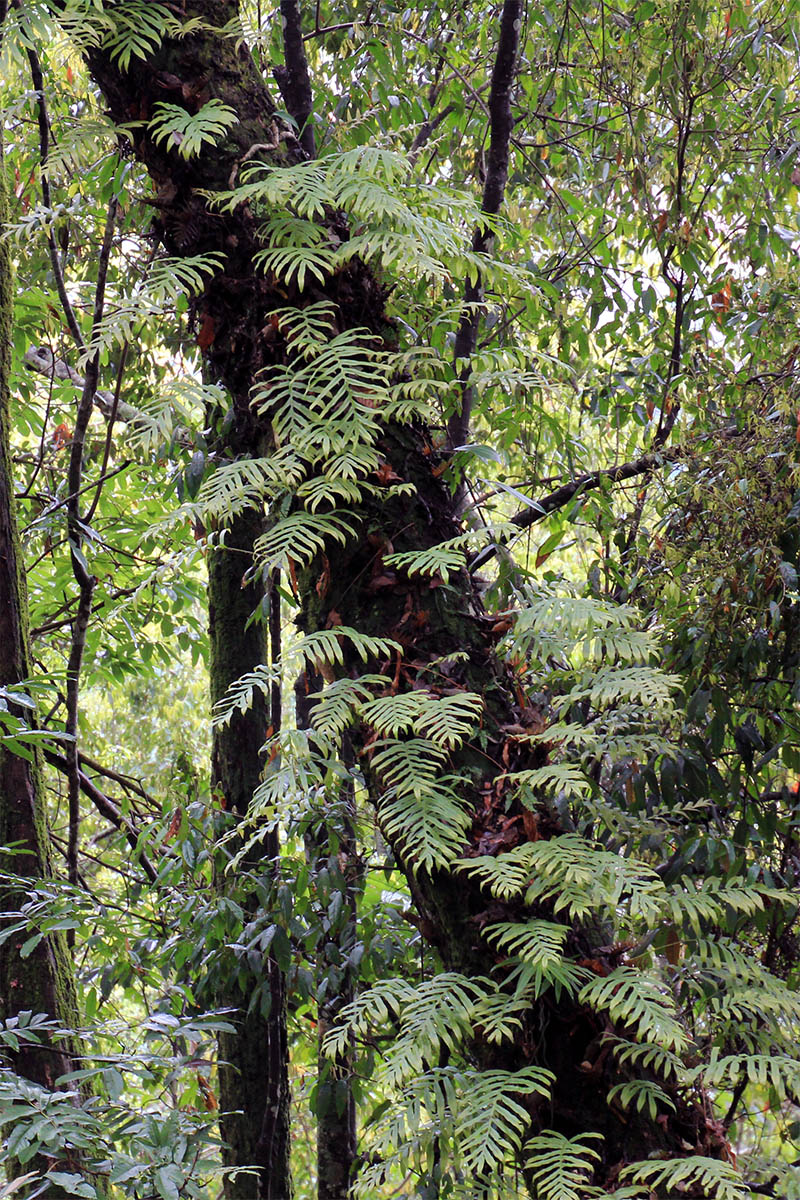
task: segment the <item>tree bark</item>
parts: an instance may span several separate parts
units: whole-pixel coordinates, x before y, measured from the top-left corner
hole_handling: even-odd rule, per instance
[[[236,1034],[219,1034],[220,1121],[226,1166],[255,1166],[259,1169],[257,1191],[251,1174],[243,1173],[226,1180],[225,1193],[228,1200],[287,1200],[291,1196],[288,1062],[284,975],[271,955],[263,964],[264,977],[245,969],[243,981],[215,994],[215,1003],[238,1009]],[[221,699],[232,682],[264,661],[267,652],[262,624],[254,622],[246,629],[248,619],[261,600],[261,590],[252,584],[243,587],[243,576],[252,563],[254,542],[264,527],[260,514],[250,511],[234,521],[222,545],[210,554],[208,582],[212,704]],[[212,755],[212,787],[216,803],[226,812],[241,817],[246,813],[264,766],[262,748],[267,737],[268,715],[265,701],[260,692],[247,712],[235,714],[228,724],[214,728]],[[243,866],[261,875],[269,891],[278,850],[277,832],[271,832],[262,840],[263,859],[249,855]],[[230,882],[221,874],[220,887],[224,892]],[[249,1010],[257,988],[262,998]]]
[[[32,673],[27,615],[27,590],[15,513],[10,446],[10,381],[13,297],[12,266],[7,242],[0,238],[0,687],[24,697]],[[28,879],[33,887],[52,876],[48,831],[43,796],[41,752],[34,743],[28,743],[30,758],[25,758],[0,744],[0,871]],[[55,934],[40,940],[25,958],[21,952],[30,932],[22,929],[0,944],[0,1020],[7,1023],[26,1011],[46,1014],[68,1029],[77,1026],[77,1005],[71,963],[63,935]],[[51,1091],[59,1077],[75,1068],[70,1039],[45,1038],[39,1043],[20,1041],[19,1051],[9,1053],[12,1068],[20,1077]],[[67,1164],[67,1159],[38,1156],[21,1167],[15,1162],[4,1163],[10,1180],[31,1170],[43,1171]],[[25,887],[2,885],[2,908],[12,915],[28,900]],[[8,714],[35,728],[34,708],[9,701]],[[0,229],[7,221],[7,202],[0,135]],[[52,1186],[43,1194],[49,1197],[64,1196],[63,1191]],[[0,45],[2,41],[2,22],[0,18]]]
[[[322,285],[315,283],[302,292],[255,273],[252,264],[259,247],[256,223],[245,204],[224,217],[209,209],[200,189],[225,188],[252,146],[269,144],[275,107],[245,48],[201,31],[161,46],[146,63],[133,62],[125,73],[97,48],[88,52],[89,63],[116,120],[148,119],[167,89],[204,79],[206,92],[234,106],[241,119],[221,144],[188,161],[153,143],[144,125],[131,132],[135,149],[161,191],[160,229],[170,252],[194,254],[223,249],[227,259],[197,302],[198,313],[215,333],[206,355],[211,372],[226,383],[233,399],[232,448],[236,454],[259,452],[262,433],[248,403],[249,389],[262,367],[286,361],[286,348],[269,325],[271,309],[326,299],[336,307],[339,328],[366,327],[390,340],[381,287],[364,264],[354,260]],[[387,498],[379,486],[370,487],[355,515],[355,526],[366,533],[333,550],[338,571],[323,596],[303,581],[301,625],[310,632],[341,622],[369,634],[398,639],[404,648],[396,679],[400,689],[411,687],[427,665],[436,661],[443,686],[480,693],[486,701],[480,741],[453,753],[449,769],[460,775],[475,816],[464,855],[477,855],[501,841],[504,851],[529,839],[530,824],[514,802],[507,811],[499,778],[506,771],[541,765],[536,753],[507,737],[508,726],[518,727],[526,715],[511,674],[495,652],[495,634],[466,571],[447,584],[385,570],[381,587],[372,586],[384,552],[420,551],[460,533],[455,502],[441,479],[442,460],[424,427],[385,427],[379,451],[397,477],[413,485],[413,497]],[[610,1028],[607,1019],[562,993],[558,1000],[547,992],[529,1011],[523,1031],[513,1044],[472,1046],[475,1059],[483,1067],[521,1068],[533,1063],[550,1069],[557,1076],[551,1099],[531,1116],[531,1129],[549,1128],[570,1135],[594,1131],[605,1137],[593,1184],[615,1184],[621,1164],[650,1156],[722,1155],[723,1138],[699,1097],[686,1096],[667,1080],[658,1080],[675,1105],[675,1113],[655,1121],[641,1113],[629,1121],[606,1102],[608,1087],[629,1077],[611,1055],[598,1056],[596,1048]],[[525,921],[534,915],[522,902],[500,905],[477,884],[444,871],[426,872],[404,865],[421,924],[448,969],[484,976],[494,954],[480,934],[487,920]],[[212,641],[222,612],[233,637],[252,604],[241,601],[241,558],[237,569],[212,570]],[[575,924],[569,931],[568,953],[589,960],[601,952],[601,932]],[[198,0],[185,3],[186,14],[222,24],[236,5]],[[261,155],[277,164],[298,160],[302,147],[286,139]],[[536,815],[536,839],[561,833],[557,819],[543,807]],[[262,651],[254,644],[213,687],[252,667]],[[246,560],[253,535],[237,532],[252,517],[236,519],[233,541]],[[341,217],[331,213],[325,222],[340,240],[349,236]],[[369,766],[368,733],[354,740],[354,754]],[[345,661],[344,671],[363,671],[362,663]],[[373,779],[379,821],[381,791]],[[395,841],[395,854],[402,865],[402,847]],[[264,721],[253,712],[242,721]],[[587,1087],[587,1062],[594,1073]]]

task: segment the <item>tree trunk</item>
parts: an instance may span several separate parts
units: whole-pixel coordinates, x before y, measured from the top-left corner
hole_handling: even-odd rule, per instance
[[[8,714],[35,728],[34,709],[26,698],[26,685],[32,674],[27,617],[27,590],[15,514],[10,445],[10,372],[12,337],[13,279],[8,243],[0,238],[0,687],[21,696],[23,703],[8,702]],[[34,741],[27,745],[28,759],[0,745],[0,871],[29,879],[33,887],[52,876],[48,833],[43,798],[41,753]],[[71,963],[62,933],[41,939],[25,957],[20,954],[30,932],[22,929],[0,944],[0,1020],[7,1023],[25,1012],[44,1013],[68,1029],[79,1023]],[[19,1050],[8,1054],[14,1071],[23,1078],[52,1091],[58,1077],[74,1069],[70,1041],[45,1038],[38,1043],[21,1040]],[[21,1167],[15,1162],[4,1163],[10,1179],[32,1170],[44,1171],[69,1165],[66,1160],[38,1156]],[[2,908],[12,914],[29,899],[24,888],[2,885]],[[0,229],[7,219],[7,201],[0,139]],[[45,1196],[62,1196],[64,1192],[51,1186]]]
[[[220,1121],[226,1166],[256,1165],[259,1171],[257,1192],[250,1172],[227,1179],[224,1192],[229,1200],[287,1200],[291,1195],[287,1045],[284,975],[271,955],[265,958],[262,976],[242,967],[242,981],[216,993],[214,1003],[238,1009],[236,1034],[219,1034]],[[260,515],[251,511],[234,520],[223,545],[210,555],[208,585],[212,704],[221,699],[232,682],[264,661],[267,649],[262,624],[254,622],[245,630],[248,619],[261,600],[261,590],[252,584],[243,587],[243,575],[252,562],[254,541],[263,528]],[[263,768],[262,748],[267,737],[268,715],[264,697],[259,693],[246,713],[236,713],[228,724],[214,728],[212,759],[212,788],[215,800],[225,811],[240,817],[246,813]],[[265,836],[261,862],[250,855],[243,866],[261,876],[268,891],[278,850],[277,832]],[[231,883],[221,874],[219,887],[224,891]]]
[[[355,790],[352,778],[339,780],[334,796],[326,796],[324,812],[305,836],[306,853],[313,866],[320,937],[316,954],[318,1073],[316,1108],[317,1136],[317,1200],[347,1200],[351,1193],[357,1152],[356,1102],[353,1092],[354,1046],[332,1059],[324,1051],[325,1036],[335,1025],[343,1008],[355,997],[355,972],[351,958],[357,939],[358,895],[363,885],[363,869],[358,853],[355,831]],[[311,701],[322,685],[321,677],[305,671],[295,685],[297,726],[309,730]],[[343,757],[348,770],[353,770],[352,750],[346,738]]]
[[[226,266],[209,282],[196,308],[215,336],[206,354],[212,373],[223,380],[233,396],[233,443],[237,452],[258,452],[260,433],[248,404],[249,389],[262,367],[286,361],[286,348],[268,320],[271,309],[326,299],[336,307],[339,329],[366,326],[384,337],[390,336],[380,285],[358,259],[302,292],[255,273],[252,263],[259,248],[255,219],[245,204],[225,216],[209,211],[199,189],[226,188],[252,146],[278,166],[303,155],[297,142],[276,139],[271,124],[275,107],[246,49],[202,31],[162,45],[145,64],[134,60],[124,73],[98,49],[88,52],[91,67],[117,121],[149,117],[170,90],[204,77],[207,92],[233,107],[241,119],[220,145],[188,161],[153,142],[142,124],[132,131],[135,149],[160,189],[160,228],[170,252],[192,254],[224,249]],[[372,585],[383,552],[419,551],[459,534],[461,525],[451,495],[441,480],[442,463],[424,427],[386,427],[379,447],[395,477],[413,484],[413,497],[386,499],[377,485],[359,506],[353,526],[370,533],[335,548],[336,574],[323,596],[314,585],[320,573],[302,583],[302,625],[308,632],[341,623],[370,634],[396,638],[404,645],[396,686],[409,689],[426,665],[435,661],[447,687],[480,693],[485,702],[480,741],[452,754],[450,769],[461,776],[475,816],[464,855],[482,855],[496,832],[504,850],[528,840],[530,826],[519,809],[485,803],[502,772],[541,764],[524,742],[510,742],[506,731],[525,717],[511,674],[495,652],[495,636],[467,572],[452,576],[449,583],[384,571],[380,588]],[[480,1066],[517,1069],[536,1063],[557,1076],[551,1099],[531,1116],[532,1129],[547,1128],[569,1135],[596,1131],[605,1139],[593,1182],[598,1187],[616,1182],[620,1164],[652,1156],[721,1155],[722,1135],[700,1102],[679,1092],[668,1080],[658,1080],[675,1105],[675,1113],[656,1121],[641,1113],[629,1120],[607,1104],[607,1088],[629,1078],[611,1056],[596,1053],[604,1033],[613,1031],[607,1019],[562,993],[558,1000],[547,992],[529,1011],[523,1031],[512,1044],[472,1047]],[[520,901],[501,905],[477,884],[445,872],[416,872],[407,864],[406,873],[424,933],[436,945],[447,969],[483,976],[494,955],[480,934],[486,920],[526,921],[534,914]],[[210,584],[214,611],[225,611],[232,630],[242,626],[229,616],[240,602],[241,571],[237,568]],[[589,960],[601,952],[602,932],[576,925],[569,929],[568,953]],[[220,24],[232,15],[236,5],[199,0],[185,3],[185,14]],[[534,813],[538,840],[562,832],[551,813]],[[343,221],[334,213],[325,222],[340,241],[349,235]],[[367,734],[353,752],[368,763]],[[345,662],[345,671],[364,669],[362,664]],[[236,670],[253,666],[247,653]],[[402,846],[394,839],[396,857],[403,862]]]

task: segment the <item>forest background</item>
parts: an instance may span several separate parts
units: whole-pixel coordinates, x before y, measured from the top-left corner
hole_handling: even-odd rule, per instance
[[[626,0],[446,7],[142,0],[1,3],[0,342],[0,1018],[3,1197],[439,1198],[800,1197],[798,669],[798,244],[798,9],[793,1]]]

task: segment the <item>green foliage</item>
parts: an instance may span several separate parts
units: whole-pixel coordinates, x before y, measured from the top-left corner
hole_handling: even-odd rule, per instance
[[[200,153],[206,143],[212,145],[222,137],[227,129],[238,122],[238,117],[233,109],[216,99],[210,99],[195,113],[190,113],[179,106],[162,102],[155,106],[153,116],[147,125],[155,142],[176,148],[181,157],[188,159]]]
[[[219,223],[245,204],[261,231],[260,284],[286,296],[260,333],[280,350],[252,387],[253,416],[266,435],[253,458],[224,453],[234,410],[216,375],[178,344],[210,280],[230,282],[228,250],[162,258],[137,201],[150,194],[75,59],[74,48],[104,47],[124,71],[204,26],[189,6],[68,0],[56,26],[42,3],[9,10],[0,87],[14,213],[5,233],[18,269],[13,442],[39,677],[26,692],[0,690],[2,747],[24,756],[34,739],[63,756],[63,700],[76,593],[63,521],[75,382],[30,374],[24,351],[46,343],[80,375],[85,367],[66,339],[47,238],[54,237],[87,349],[102,352],[101,389],[123,403],[112,431],[97,412],[90,421],[82,496],[98,499],[80,551],[97,582],[85,656],[79,746],[115,776],[85,771],[110,793],[138,844],[135,855],[95,810],[84,810],[81,873],[106,909],[89,911],[85,894],[40,893],[4,927],[31,952],[47,929],[73,930],[86,998],[86,1071],[96,1095],[38,1092],[4,1072],[0,1102],[7,1156],[65,1144],[89,1151],[111,1195],[209,1195],[221,1177],[212,1113],[200,1112],[216,1079],[202,992],[221,983],[266,1006],[256,975],[270,951],[288,973],[297,1093],[315,1073],[307,1028],[347,974],[357,992],[327,1046],[352,1062],[366,1163],[356,1187],[371,1200],[406,1186],[420,1197],[527,1194],[558,1200],[609,1194],[591,1181],[610,1165],[592,1133],[571,1139],[546,1127],[552,1080],[545,1066],[479,1070],[476,1055],[544,1042],[549,1009],[573,1004],[608,1030],[609,1105],[632,1126],[671,1132],[675,1106],[700,1087],[743,1167],[695,1154],[628,1165],[617,1197],[690,1189],[737,1200],[747,1180],[796,1196],[798,984],[798,688],[797,313],[796,6],[648,3],[613,9],[586,3],[526,13],[505,216],[488,220],[479,210],[496,13],[379,5],[355,24],[323,2],[305,42],[314,81],[317,159],[289,164],[266,143],[239,161],[227,189],[209,197]],[[473,556],[500,547],[482,582],[520,721],[497,729],[497,678],[479,679],[471,640],[447,677],[406,624],[371,632],[336,624],[295,637],[284,623],[282,652],[232,683],[214,718],[225,724],[282,687],[284,715],[246,821],[232,829],[206,792],[204,560],[245,510],[268,514],[246,581],[280,570],[286,612],[291,581],[377,532],[361,515],[364,499],[414,500],[408,478],[386,478],[378,442],[389,421],[425,429],[445,481],[467,484],[467,522],[457,536],[385,552],[389,571],[430,593],[434,620],[444,616]],[[487,958],[481,978],[446,970],[399,913],[411,904],[385,840],[415,878],[481,882],[486,909],[469,929]],[[169,92],[138,125],[185,171],[219,147],[239,116],[219,99],[169,104]],[[388,298],[384,341],[363,327],[343,328],[330,292],[367,262]],[[43,58],[50,115],[49,205],[39,196],[35,109],[25,50],[32,44]],[[352,793],[354,854],[365,871],[353,944],[341,945],[346,837],[335,821]],[[268,74],[281,31],[252,3],[214,35],[250,44]],[[88,328],[106,205],[121,200],[103,320]],[[469,359],[453,359],[465,283],[482,280],[479,345]],[[474,397],[470,443],[448,457],[441,433],[467,387]],[[323,675],[304,730],[291,725],[291,689],[303,669]],[[65,792],[53,773],[49,797],[57,846],[66,841]],[[7,1054],[43,1026],[35,1014],[0,1032]],[[283,834],[281,860],[250,870],[268,831]],[[327,854],[316,875],[303,850],[322,829]],[[650,465],[625,480],[607,472],[647,455]],[[473,231],[491,232],[491,252],[474,253]],[[158,882],[151,888],[136,864],[148,853]],[[79,1195],[96,1186],[76,1177],[59,1181]]]

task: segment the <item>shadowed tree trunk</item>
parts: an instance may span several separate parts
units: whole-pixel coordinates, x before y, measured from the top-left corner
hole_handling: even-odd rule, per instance
[[[10,448],[10,372],[13,295],[12,266],[7,242],[0,238],[0,688],[20,698],[21,703],[7,698],[8,715],[35,729],[35,708],[25,688],[32,674],[27,617],[27,590],[16,522]],[[34,741],[27,744],[28,758],[0,746],[0,871],[29,878],[33,886],[51,876],[49,837],[43,799],[41,752]],[[41,939],[24,958],[20,952],[30,933],[22,929],[0,943],[0,1021],[10,1022],[22,1012],[44,1013],[68,1029],[78,1024],[72,965],[62,933]],[[58,1077],[74,1069],[69,1039],[28,1042],[21,1037],[19,1049],[8,1054],[16,1074],[50,1091]],[[26,1172],[76,1165],[75,1161],[38,1156],[21,1167],[13,1161],[4,1164],[11,1179]],[[27,899],[25,891],[3,886],[0,904],[11,916]],[[0,229],[8,218],[0,129]],[[6,5],[0,3],[0,46]],[[52,1186],[43,1195],[55,1197],[65,1193]],[[9,730],[0,725],[0,734]]]
[[[291,1193],[286,1019],[284,977],[272,955],[264,961],[264,978],[247,972],[245,984],[216,994],[214,1002],[238,1009],[236,1034],[221,1033],[219,1039],[220,1124],[226,1145],[225,1160],[228,1166],[255,1165],[259,1168],[258,1191],[251,1173],[242,1174],[225,1182],[227,1200],[287,1200]],[[256,585],[242,586],[244,573],[252,563],[253,543],[264,527],[259,514],[251,511],[234,521],[223,545],[210,555],[208,592],[211,659],[210,671],[212,703],[220,700],[231,683],[265,659],[266,644],[261,623],[254,622],[246,629],[247,621],[262,597]],[[212,786],[216,802],[229,814],[244,815],[260,778],[269,719],[264,698],[259,694],[250,708],[214,730],[212,757]],[[270,832],[262,841],[263,861],[249,857],[244,866],[263,877],[265,890],[271,887],[273,865],[278,853],[277,832]],[[261,996],[249,1012],[256,988]],[[227,880],[222,876],[219,884],[224,891]]]
[[[116,121],[140,120],[129,136],[159,190],[160,232],[171,254],[225,253],[224,267],[210,279],[195,307],[214,340],[205,339],[208,368],[231,392],[233,410],[226,444],[233,455],[260,453],[269,420],[259,427],[247,401],[259,370],[288,360],[287,348],[268,319],[272,309],[327,300],[334,306],[339,330],[364,326],[391,342],[381,288],[366,265],[355,259],[322,284],[315,282],[302,291],[257,274],[252,265],[259,248],[256,220],[246,204],[225,215],[210,210],[201,192],[226,187],[253,148],[276,165],[299,161],[304,152],[296,139],[276,137],[275,106],[245,47],[202,30],[163,45],[144,63],[134,59],[125,73],[100,49],[87,52],[90,66]],[[460,533],[456,503],[441,478],[443,462],[425,427],[385,427],[378,447],[393,476],[412,485],[411,497],[390,497],[376,482],[353,515],[353,527],[365,532],[335,550],[336,574],[322,596],[316,587],[319,571],[300,581],[303,629],[311,631],[342,623],[370,634],[396,638],[404,646],[396,686],[408,689],[434,660],[444,687],[480,693],[485,703],[480,742],[452,753],[450,769],[460,775],[475,816],[464,854],[476,856],[501,843],[504,851],[529,840],[531,823],[493,787],[501,774],[542,764],[524,741],[509,741],[508,728],[519,728],[526,716],[509,671],[495,652],[495,636],[467,572],[452,575],[449,585],[380,568],[384,552],[422,551]],[[631,1077],[611,1056],[596,1053],[604,1033],[615,1032],[607,1019],[564,994],[547,993],[532,1004],[519,1037],[510,1044],[473,1046],[474,1057],[481,1066],[518,1070],[532,1063],[550,1069],[556,1078],[551,1099],[531,1116],[532,1129],[547,1128],[569,1135],[596,1131],[605,1139],[593,1184],[615,1184],[621,1163],[650,1157],[722,1154],[722,1135],[699,1099],[680,1092],[669,1080],[659,1079],[676,1111],[655,1121],[643,1113],[630,1120],[607,1103],[608,1088]],[[487,920],[525,921],[533,915],[521,900],[498,904],[475,882],[443,872],[406,872],[424,934],[436,945],[447,969],[483,976],[495,956],[480,934]],[[226,551],[213,556],[210,587],[214,693],[264,658],[258,636],[241,634],[243,621],[258,599],[240,587],[260,521],[255,514],[235,519]],[[192,83],[204,80],[204,93],[232,106],[240,118],[220,144],[187,161],[150,138],[146,125],[156,104],[166,99],[192,107]],[[242,757],[267,718],[253,709],[227,749],[217,742],[215,773],[232,809],[242,810],[258,773],[256,760]],[[569,930],[567,952],[594,961],[602,952],[603,933],[577,924]],[[256,1131],[263,1125],[265,1096],[275,1093],[275,1079],[240,1097],[248,1130]],[[186,0],[185,15],[221,25],[235,15],[236,4]],[[252,1051],[228,1047],[231,1058],[272,1068],[256,1032]],[[561,833],[555,818],[543,808],[535,817],[537,840]],[[349,233],[339,214],[320,218],[334,238],[345,240]],[[226,1128],[233,1155],[252,1154],[253,1136],[236,1140]],[[354,736],[353,752],[368,762],[366,730],[362,741]],[[363,670],[363,664],[346,662],[344,670]],[[263,1182],[272,1167],[260,1161]],[[374,787],[380,821],[379,788]]]

